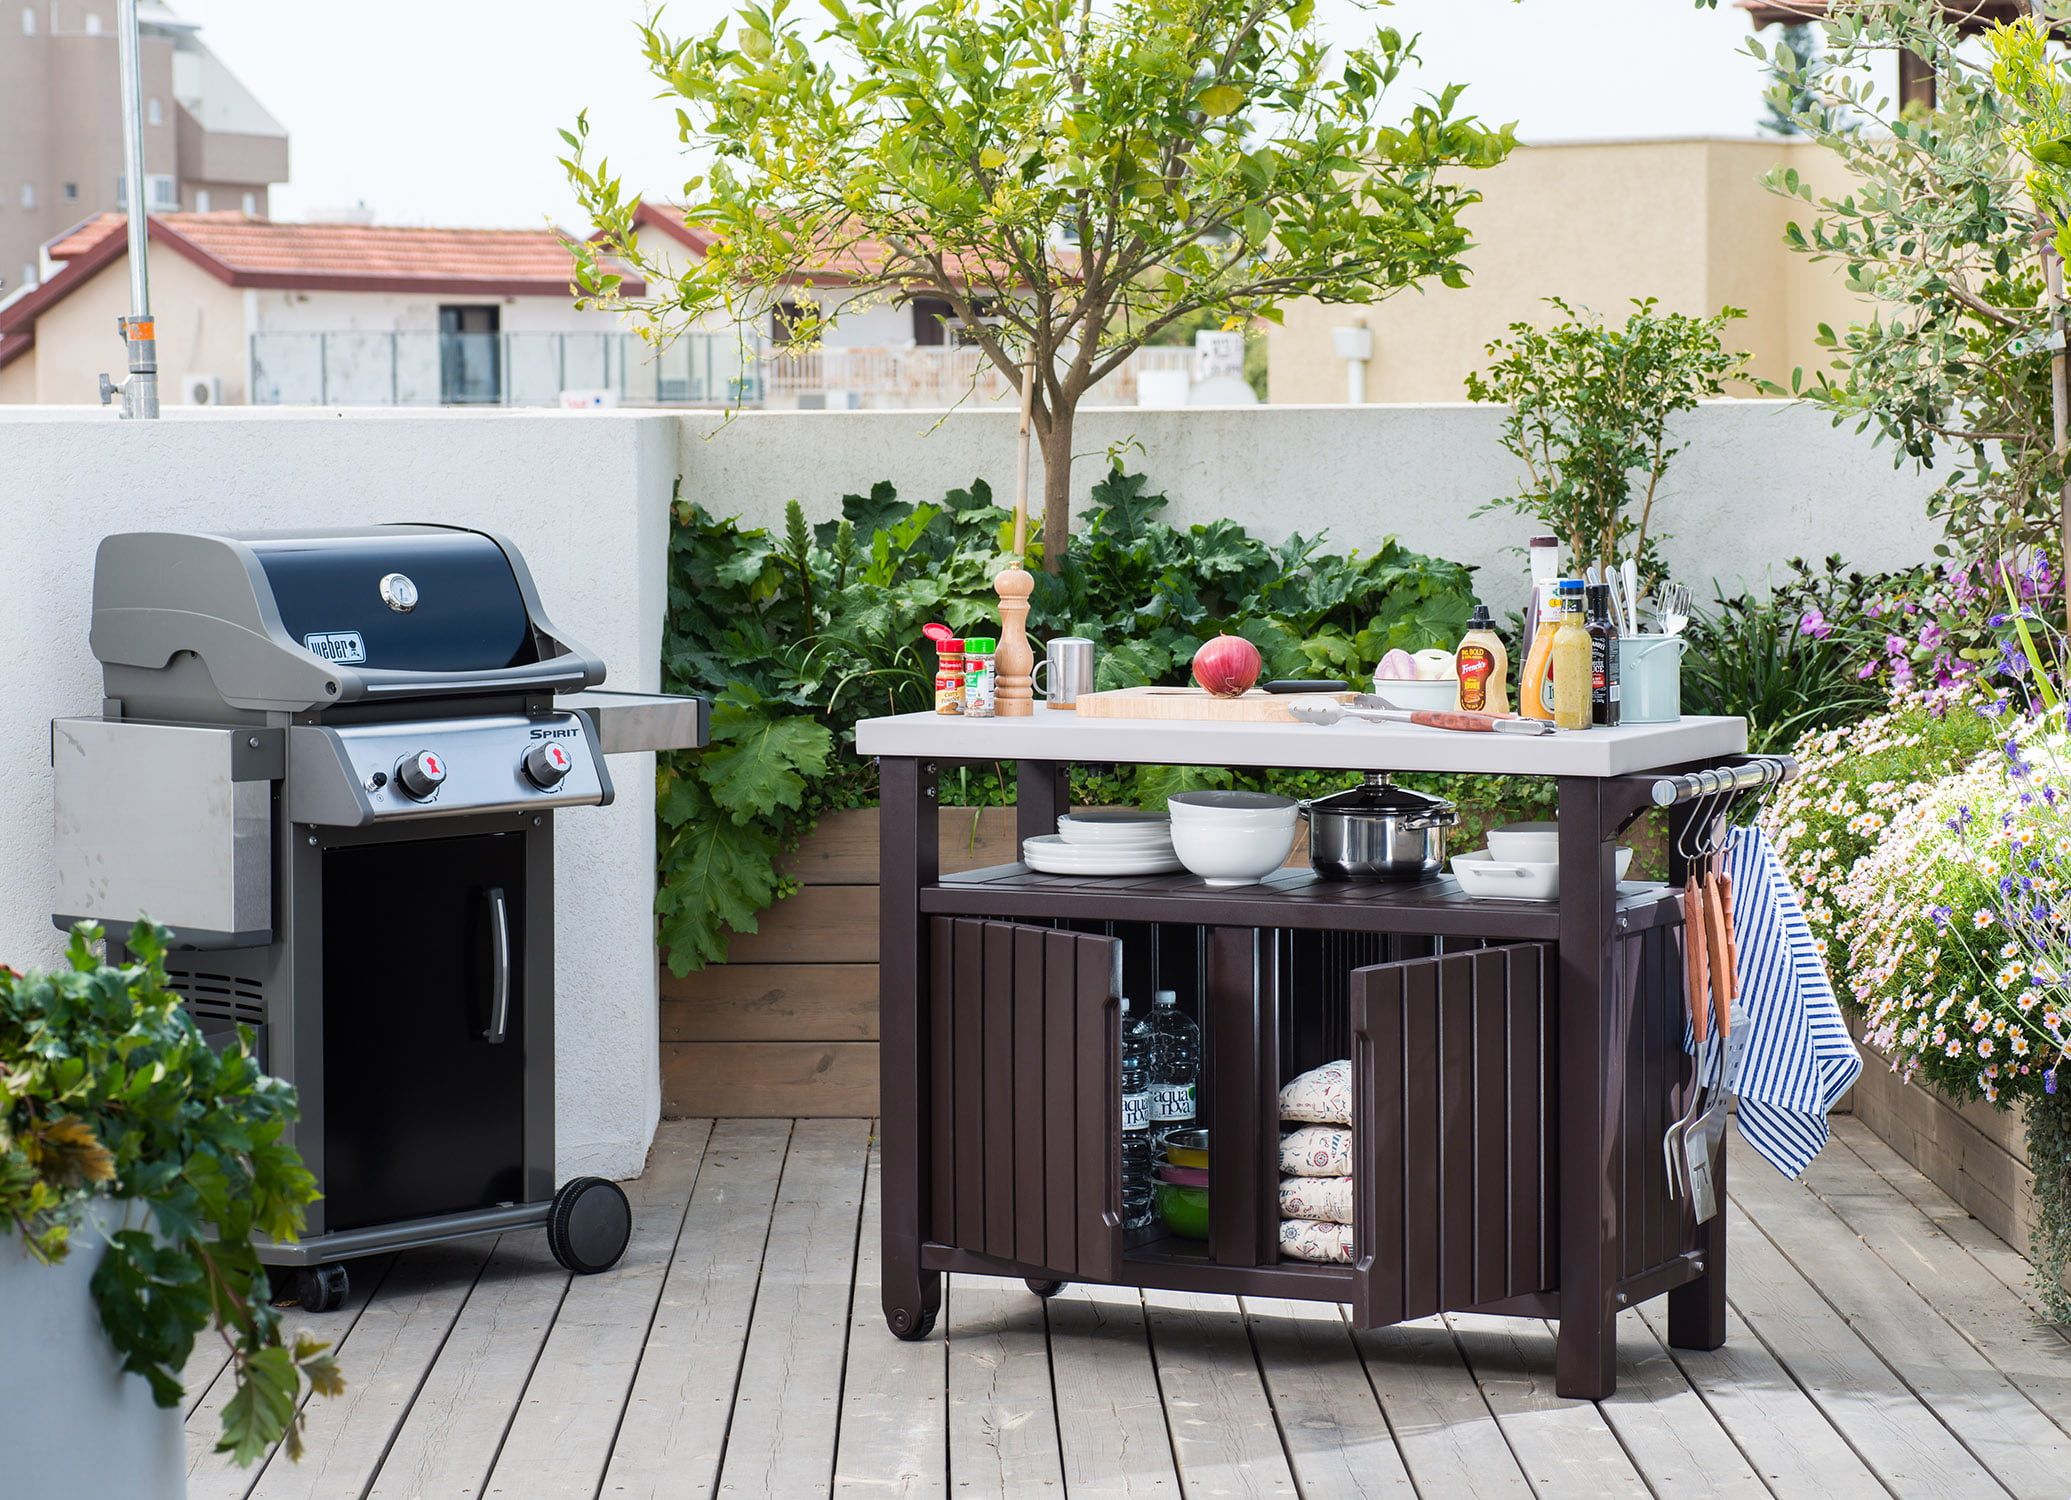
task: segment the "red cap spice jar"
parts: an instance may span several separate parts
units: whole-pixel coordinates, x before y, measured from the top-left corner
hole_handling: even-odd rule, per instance
[[[961,713],[965,682],[964,641],[952,636],[947,626],[937,623],[931,623],[923,627],[923,634],[934,643],[938,655],[934,680],[934,711],[939,714],[956,715]]]

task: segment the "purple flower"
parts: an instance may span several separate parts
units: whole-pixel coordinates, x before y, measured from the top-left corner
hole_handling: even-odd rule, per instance
[[[1878,663],[1872,659],[1864,662],[1857,674],[1859,679],[1865,680],[1873,677],[1878,669]]]
[[[1921,647],[1930,650],[1939,646],[1944,638],[1944,633],[1938,622],[1930,621],[1920,629],[1919,642]]]
[[[2053,1096],[2057,1091],[2057,1082],[2056,1071],[2054,1067],[2045,1071],[2043,1077],[2045,1092]]]
[[[1903,657],[1907,652],[1907,642],[1900,636],[1893,634],[1885,637],[1885,648],[1888,655],[1894,658]]]
[[[1804,611],[1799,624],[1800,634],[1821,639],[1829,637],[1833,631],[1833,627],[1825,618],[1821,610],[1816,605]]]
[[[1872,618],[1880,617],[1883,607],[1881,602],[1872,600],[1866,607],[1866,614]]]

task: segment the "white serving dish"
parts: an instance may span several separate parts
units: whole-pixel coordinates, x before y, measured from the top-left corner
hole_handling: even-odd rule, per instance
[[[1291,800],[1278,824],[1235,823],[1221,820],[1174,820],[1173,843],[1176,854],[1186,868],[1212,886],[1232,886],[1256,883],[1282,866],[1293,847],[1296,834],[1296,809]]]
[[[1422,710],[1451,711],[1457,707],[1458,679],[1449,677],[1442,679],[1396,679],[1376,678],[1371,688],[1375,695],[1386,699],[1398,709],[1415,711]]]
[[[1113,848],[1070,844],[1058,835],[1042,835],[1023,840],[1021,861],[1040,873],[1094,877],[1166,874],[1183,867],[1171,843]]]
[[[1057,833],[1066,843],[1081,847],[1137,848],[1146,845],[1170,845],[1170,819],[1165,815],[1137,809],[1089,809],[1058,817]]]
[[[1544,901],[1559,899],[1559,867],[1557,863],[1498,861],[1487,849],[1454,855],[1451,864],[1452,872],[1466,893],[1478,897]],[[1633,851],[1627,846],[1616,851],[1615,878],[1622,881],[1630,863]]]
[[[1557,823],[1550,821],[1511,823],[1491,830],[1488,835],[1488,852],[1493,859],[1507,863],[1557,863],[1559,856]]]

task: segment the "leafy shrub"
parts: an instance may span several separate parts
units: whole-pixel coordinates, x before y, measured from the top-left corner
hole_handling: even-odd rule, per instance
[[[982,480],[928,504],[901,500],[889,483],[843,499],[841,517],[810,527],[794,501],[780,535],[715,517],[690,501],[676,503],[663,666],[667,689],[714,697],[711,748],[665,759],[660,771],[662,941],[676,973],[724,958],[728,933],[756,931],[757,913],[789,891],[775,864],[825,810],[875,801],[875,768],[852,753],[856,720],[932,707],[933,656],[920,627],[935,618],[968,635],[994,618],[993,578],[1007,562],[1011,520]],[[1179,528],[1160,519],[1167,500],[1118,468],[1101,480],[1060,573],[1036,572],[1031,617],[1038,635],[1080,634],[1101,642],[1099,687],[1182,680],[1199,642],[1227,629],[1258,644],[1268,676],[1368,677],[1387,650],[1456,642],[1472,608],[1470,569],[1385,542],[1371,555],[1327,553],[1320,535],[1267,544],[1228,520]],[[1128,767],[1111,774],[1081,772],[1074,793],[1089,801],[1155,801],[1186,778],[1228,777],[1233,773]],[[1013,800],[1003,772],[954,773],[945,800],[980,805]]]
[[[162,1408],[180,1404],[182,1370],[198,1334],[213,1324],[231,1345],[235,1393],[225,1406],[219,1449],[248,1465],[285,1437],[289,1456],[300,1456],[300,1387],[334,1395],[343,1386],[325,1345],[302,1334],[286,1344],[251,1237],[293,1238],[316,1184],[283,1133],[295,1113],[295,1090],[259,1071],[246,1029],[220,1054],[210,1046],[166,986],[163,930],[146,921],[130,933],[131,965],[99,963],[91,949],[101,930],[84,923],[72,929],[68,970],[23,974],[0,967],[0,1224],[10,1224],[33,1256],[52,1262],[70,1253],[81,1210],[92,1199],[122,1200],[135,1210],[102,1250],[90,1284],[103,1327],[128,1371],[144,1377]]]

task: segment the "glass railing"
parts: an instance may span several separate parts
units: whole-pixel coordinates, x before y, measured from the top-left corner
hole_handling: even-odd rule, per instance
[[[471,333],[326,331],[254,333],[249,340],[254,404],[422,406],[455,405],[558,406],[564,392],[606,391],[633,405],[737,405],[761,402],[760,362],[731,335],[685,334],[657,352],[636,336],[619,333]]]

